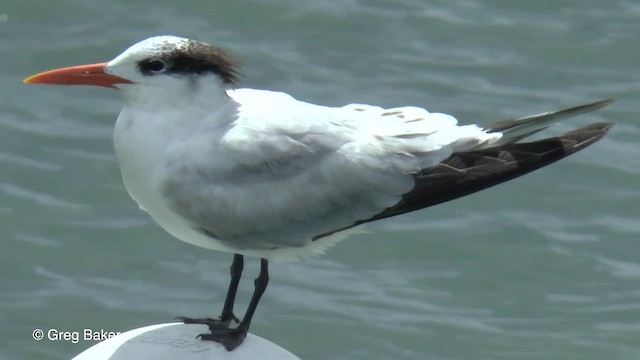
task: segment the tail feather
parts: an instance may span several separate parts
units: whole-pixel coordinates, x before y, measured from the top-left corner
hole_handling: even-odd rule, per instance
[[[527,143],[514,143],[495,148],[456,153],[435,167],[427,169],[415,175],[416,184],[412,191],[404,195],[401,202],[370,219],[363,222],[381,219],[428,207],[473,193],[523,175],[550,164],[585,148],[601,139],[613,125],[613,123],[595,123],[579,129],[574,130],[560,136]]]
[[[549,112],[517,119],[498,122],[486,127],[487,132],[501,132],[505,135],[496,142],[469,151],[454,153],[447,159],[435,166],[425,169],[414,175],[415,185],[409,192],[403,195],[399,203],[367,219],[361,219],[348,226],[317,235],[312,240],[317,240],[343,230],[365,223],[399,215],[429,207],[477,192],[523,175],[555,162],[587,147],[604,137],[613,124],[608,122],[594,123],[559,136],[530,142],[519,143],[517,141],[544,129],[550,125],[561,120],[601,108],[613,102],[613,100],[604,100],[554,112]]]
[[[481,148],[491,148],[502,145],[514,143],[524,138],[543,130],[552,124],[578,115],[599,109],[612,103],[614,100],[608,99],[553,112],[548,112],[516,119],[501,121],[490,125],[484,128],[489,132],[499,132],[503,133],[503,137],[496,142],[484,146]]]

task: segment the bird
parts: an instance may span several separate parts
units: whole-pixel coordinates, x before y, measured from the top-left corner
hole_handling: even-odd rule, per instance
[[[208,325],[209,332],[199,335],[200,340],[219,342],[230,352],[242,344],[258,304],[268,285],[268,261],[311,257],[320,254],[363,224],[416,211],[480,191],[550,164],[587,147],[604,137],[613,125],[610,121],[593,123],[556,136],[530,141],[522,140],[562,120],[607,106],[614,100],[603,100],[562,110],[480,125],[460,125],[454,116],[414,106],[388,108],[356,103],[336,108],[302,101],[282,92],[238,87],[241,76],[238,60],[220,47],[196,40],[170,35],[150,37],[135,44],[107,63],[67,67],[36,74],[23,81],[28,84],[87,85],[118,89],[126,102],[115,123],[113,141],[124,184],[131,197],[160,227],[179,240],[204,248],[231,253],[230,282],[221,314],[218,318],[179,318],[182,322]],[[234,303],[246,256],[261,259],[253,296],[241,321],[234,313]]]

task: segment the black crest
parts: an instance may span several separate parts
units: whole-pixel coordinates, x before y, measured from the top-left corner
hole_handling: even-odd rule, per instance
[[[225,84],[233,84],[237,82],[239,75],[237,68],[239,62],[219,48],[208,44],[192,40],[189,40],[186,46],[174,49],[157,57],[149,58],[138,62],[139,69],[145,75],[156,75],[162,73],[171,74],[192,75],[210,73],[218,74]]]

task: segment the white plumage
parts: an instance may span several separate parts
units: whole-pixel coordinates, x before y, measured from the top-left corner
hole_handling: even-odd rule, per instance
[[[198,335],[201,339],[221,342],[228,351],[237,348],[245,338],[259,301],[268,284],[268,259],[301,257],[318,253],[364,223],[410,212],[464,196],[525,174],[575,153],[601,139],[613,124],[595,123],[559,136],[527,143],[520,140],[562,119],[605,106],[612,101],[607,100],[549,113],[495,123],[484,128],[476,125],[459,125],[452,116],[415,107],[385,108],[354,103],[337,109],[299,101],[284,93],[248,89],[230,90],[237,80],[236,62],[219,48],[200,42],[171,36],[149,38],[133,46],[110,62],[59,69],[35,75],[24,81],[28,83],[102,86],[121,89],[127,102],[115,125],[114,143],[126,188],[139,205],[163,228],[179,239],[202,247],[234,253],[229,288],[220,318],[181,318],[184,323],[207,324],[210,332]],[[255,290],[244,317],[234,329],[229,326],[235,317],[233,307],[244,263],[243,255],[260,256],[260,272],[254,283]]]
[[[500,142],[503,132],[491,132],[476,125],[458,125],[454,117],[416,107],[383,108],[361,104],[351,104],[337,108],[316,105],[297,100],[285,93],[248,89],[231,90],[224,76],[214,72],[190,76],[155,73],[151,70],[141,75],[140,62],[171,57],[180,52],[189,52],[194,43],[180,37],[164,36],[147,39],[135,45],[107,64],[104,72],[134,81],[134,86],[122,85],[127,103],[116,123],[114,141],[125,184],[132,197],[162,227],[180,240],[206,248],[266,258],[305,256],[321,250],[332,241],[331,236],[313,245],[314,236],[348,227],[356,221],[369,218],[398,203],[414,186],[414,174],[438,164],[454,153],[487,148],[539,130],[558,120],[534,121],[509,129],[511,133]]]
[[[324,239],[311,249],[312,236],[350,225],[358,220],[370,217],[397,203],[414,185],[412,174],[441,162],[454,152],[464,151],[501,138],[501,133],[488,133],[476,125],[458,126],[455,118],[414,107],[386,109],[369,105],[353,104],[338,108],[319,106],[299,101],[284,93],[247,89],[222,92],[217,81],[201,85],[178,104],[154,91],[133,93],[117,121],[114,140],[125,183],[132,197],[164,228],[179,239],[203,247],[266,258],[298,256],[321,250],[332,239]],[[182,103],[188,100],[199,106]]]

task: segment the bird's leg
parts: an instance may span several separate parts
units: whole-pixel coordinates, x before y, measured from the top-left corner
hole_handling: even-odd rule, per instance
[[[259,275],[254,281],[255,289],[252,297],[244,317],[237,327],[233,329],[227,328],[212,328],[210,334],[201,334],[197,337],[204,340],[209,340],[222,343],[228,351],[231,351],[238,347],[244,341],[250,326],[251,321],[261,297],[266,289],[269,280],[268,271],[268,261],[265,259],[261,259],[261,267]]]
[[[245,331],[246,332],[248,331],[251,321],[261,297],[265,291],[267,287],[269,281],[268,268],[268,261],[265,259],[261,259],[261,268],[260,272],[258,276],[254,281],[255,289],[251,300],[244,317],[236,329]]]
[[[230,268],[231,279],[225,301],[222,312],[220,316],[220,320],[225,323],[227,327],[232,320],[238,324],[239,320],[233,313],[233,311],[237,290],[243,269],[244,265],[243,256],[238,254],[234,254],[234,259]]]
[[[186,324],[203,324],[208,325],[210,330],[221,328],[228,328],[231,321],[239,322],[238,318],[233,313],[233,309],[236,295],[244,264],[243,256],[239,254],[234,254],[234,258],[230,268],[230,272],[231,278],[228,290],[222,312],[218,319],[207,318],[203,319],[197,319],[182,317],[176,319]]]

